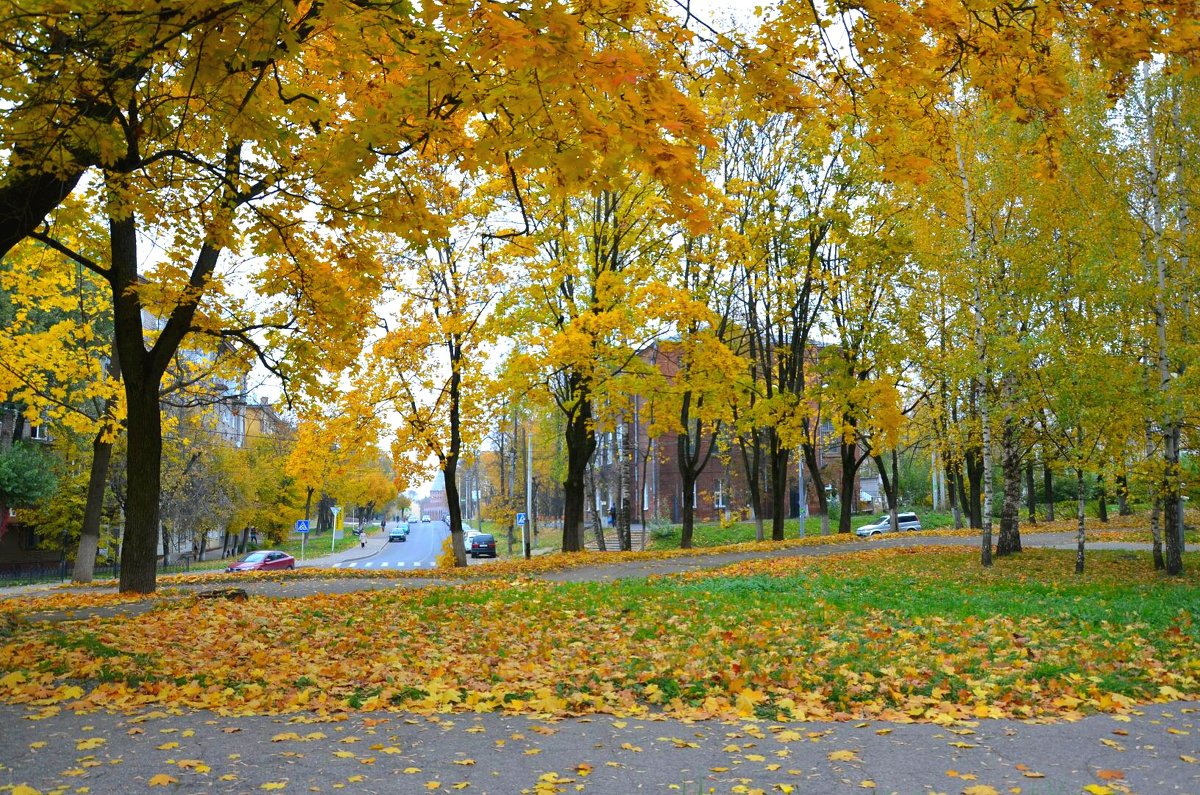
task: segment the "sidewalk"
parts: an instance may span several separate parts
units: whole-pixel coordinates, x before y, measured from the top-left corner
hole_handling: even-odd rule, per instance
[[[810,793],[814,795],[853,795],[857,793],[1024,793],[1030,795],[1081,793],[1200,793],[1200,776],[1195,737],[1200,728],[1200,701],[1147,705],[1127,715],[1094,714],[1077,721],[1039,724],[993,718],[954,726],[859,721],[805,723],[684,721],[650,713],[639,717],[592,716],[549,720],[497,713],[430,715],[390,712],[340,714],[324,721],[315,715],[233,716],[195,710],[81,714],[70,710],[39,716],[27,708],[0,704],[0,759],[4,759],[3,781],[45,792],[186,792],[251,793],[265,790],[368,793],[467,792],[482,795],[583,792],[595,795],[627,795],[634,792],[683,793]]]
[[[322,545],[320,539],[306,546],[305,560],[297,559],[297,568],[314,567],[338,567],[343,563],[372,555],[376,553],[388,543],[386,532],[379,531],[374,533],[368,532],[366,539],[365,546],[356,546],[334,553],[323,551],[328,549],[328,543]]]

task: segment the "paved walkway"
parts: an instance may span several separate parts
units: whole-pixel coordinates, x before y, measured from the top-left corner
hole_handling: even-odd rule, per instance
[[[875,549],[920,546],[962,546],[977,543],[973,538],[952,536],[915,537],[898,534],[838,544],[711,554],[684,555],[652,560],[638,559],[556,570],[531,575],[552,582],[594,582],[639,578],[715,568],[742,561],[767,557],[824,556]],[[29,617],[44,621],[85,620],[89,618],[140,614],[154,608],[162,599],[179,599],[178,591],[191,592],[222,586],[239,586],[252,595],[286,598],[298,598],[324,593],[347,593],[395,588],[414,588],[462,583],[461,579],[442,579],[432,569],[429,577],[381,578],[282,578],[275,580],[237,580],[213,578],[211,582],[173,586],[160,598],[123,604],[65,611],[47,611]],[[1029,534],[1022,539],[1024,546],[1074,550],[1074,536],[1070,533]],[[40,592],[58,593],[76,590],[93,593],[114,592],[116,587],[59,588],[51,591],[47,586],[21,586],[0,590],[0,607],[5,597]],[[362,550],[354,549],[307,561],[306,565],[329,567],[350,561],[364,554]],[[1092,542],[1087,549],[1149,550],[1151,545],[1126,542]],[[371,552],[373,544],[387,544],[386,538],[368,540],[366,552]]]
[[[1089,792],[1152,795],[1200,793],[1200,701],[1148,706],[1128,716],[1094,715],[1073,723],[1033,724],[1010,720],[987,720],[952,726],[866,722],[777,724],[770,722],[685,722],[656,715],[619,719],[603,715],[552,721],[498,714],[415,715],[404,713],[354,713],[321,723],[313,715],[234,717],[200,711],[146,712],[136,716],[63,712],[47,716],[0,704],[0,785],[29,785],[40,791],[115,793],[158,791],[191,793],[312,792],[396,793],[459,792],[493,795],[576,792],[617,795],[639,792],[683,793],[802,793],[812,795],[863,793],[1022,793],[1028,795]]]

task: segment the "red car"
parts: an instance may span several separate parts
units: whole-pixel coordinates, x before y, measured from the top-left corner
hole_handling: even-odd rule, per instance
[[[295,569],[295,557],[283,552],[270,550],[261,550],[246,554],[243,558],[225,569],[226,572],[235,572],[261,570]]]

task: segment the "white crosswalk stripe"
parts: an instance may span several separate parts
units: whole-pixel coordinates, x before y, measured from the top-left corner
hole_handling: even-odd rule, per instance
[[[349,562],[345,564],[344,563],[344,567],[350,568],[354,568],[358,566],[358,562],[356,561],[352,561],[354,562]]]
[[[382,567],[388,567],[390,562],[384,561],[380,563],[381,568]]]

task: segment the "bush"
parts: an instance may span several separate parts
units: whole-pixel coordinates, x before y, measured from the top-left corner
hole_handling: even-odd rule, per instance
[[[448,534],[444,540],[442,545],[442,549],[436,560],[436,567],[450,569],[456,566],[453,543],[453,534]]]
[[[57,480],[47,456],[25,443],[18,443],[5,450],[0,448],[0,502],[9,507],[29,507],[54,495],[57,488]]]

